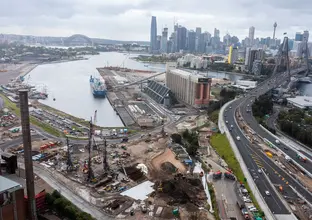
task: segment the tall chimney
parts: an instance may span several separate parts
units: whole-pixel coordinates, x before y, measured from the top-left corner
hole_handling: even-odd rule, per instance
[[[26,184],[27,190],[28,204],[27,202],[28,208],[28,215],[30,220],[37,220],[36,207],[35,197],[34,182],[34,175],[33,171],[32,154],[31,140],[30,127],[29,112],[28,101],[28,90],[19,90],[20,106],[21,117],[22,133],[23,137],[24,157],[25,168],[26,178]]]

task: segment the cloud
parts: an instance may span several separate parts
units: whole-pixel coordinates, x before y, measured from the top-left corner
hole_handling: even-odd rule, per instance
[[[174,19],[189,29],[194,29],[202,26],[202,30],[212,33],[215,27],[221,30],[221,37],[227,33],[238,36],[241,39],[248,35],[248,29],[251,25],[256,27],[255,37],[266,37],[272,35],[274,22],[278,22],[277,32],[277,36],[281,38],[283,33],[287,32],[290,37],[294,36],[295,32],[305,30],[312,26],[312,0],[301,0],[300,2],[292,0],[223,0],[219,3],[215,1],[207,0],[182,0],[178,1],[174,0],[115,0],[111,1],[105,0],[11,0],[0,0],[0,30],[4,33],[61,36],[68,36],[78,33],[93,37],[126,40],[149,40],[149,32],[151,15],[157,16],[158,30],[160,34],[162,27],[168,26],[170,32],[172,31]]]

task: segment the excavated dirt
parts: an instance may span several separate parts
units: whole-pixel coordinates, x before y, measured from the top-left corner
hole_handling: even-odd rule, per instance
[[[168,205],[174,205],[191,203],[192,204],[200,207],[204,205],[207,199],[202,185],[200,179],[188,178],[181,175],[176,175],[175,179],[171,179],[155,183],[156,189],[156,196],[160,197],[166,201]],[[192,206],[187,205],[190,207]]]

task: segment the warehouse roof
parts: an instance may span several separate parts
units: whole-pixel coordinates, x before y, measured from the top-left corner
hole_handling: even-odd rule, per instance
[[[0,176],[0,193],[2,193],[6,191],[16,191],[18,189],[23,188],[21,187],[23,186],[18,183],[2,176]]]

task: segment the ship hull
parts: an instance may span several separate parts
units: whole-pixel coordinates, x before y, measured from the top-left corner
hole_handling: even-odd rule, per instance
[[[106,96],[106,91],[95,91],[93,90],[92,92],[94,97],[97,98],[105,98]]]

